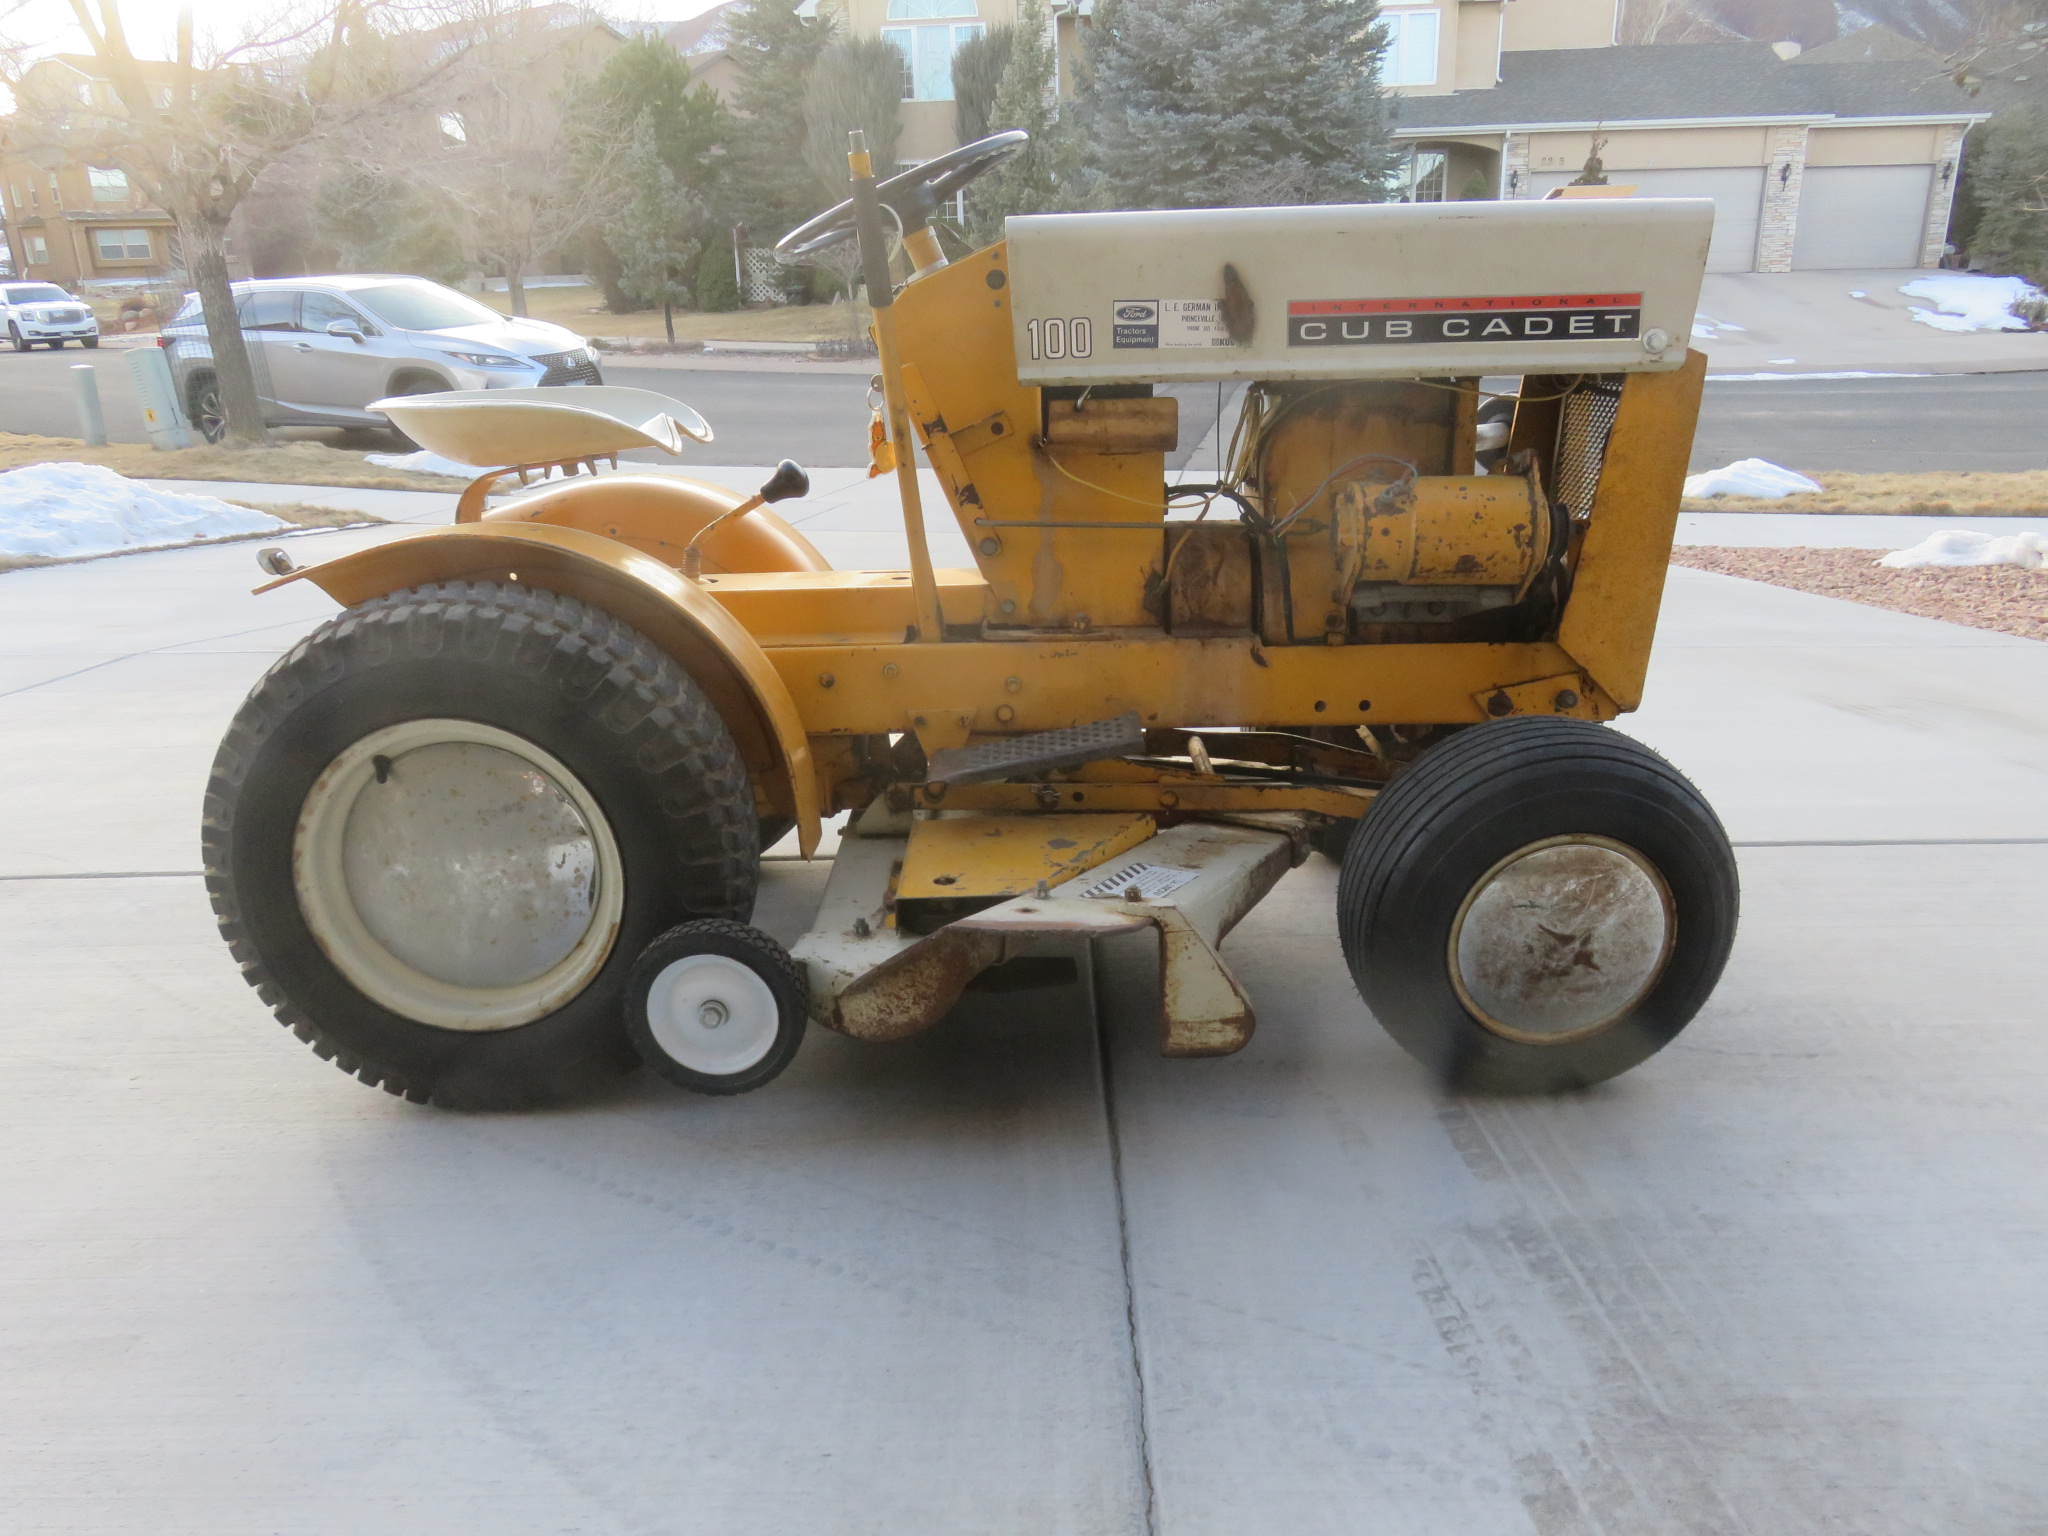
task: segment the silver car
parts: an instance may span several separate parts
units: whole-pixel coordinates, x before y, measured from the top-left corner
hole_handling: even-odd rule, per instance
[[[421,278],[396,275],[342,275],[235,283],[233,288],[267,424],[389,428],[389,419],[366,408],[372,401],[395,395],[498,388],[602,383],[596,350],[573,331],[541,321],[504,316],[463,294]],[[206,441],[218,441],[226,430],[213,360],[197,296],[193,294],[159,336],[189,416]]]
[[[26,351],[38,343],[59,350],[67,340],[75,340],[88,349],[98,347],[100,334],[94,312],[86,303],[51,282],[0,282],[0,325],[15,351]]]

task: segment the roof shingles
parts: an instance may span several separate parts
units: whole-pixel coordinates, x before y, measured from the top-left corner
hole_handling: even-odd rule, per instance
[[[1481,126],[1818,116],[1845,118],[1982,114],[1983,106],[1918,60],[1823,61],[1781,60],[1768,43],[1722,43],[1507,52],[1501,56],[1503,81],[1493,88],[1398,98],[1394,128],[1457,131]]]

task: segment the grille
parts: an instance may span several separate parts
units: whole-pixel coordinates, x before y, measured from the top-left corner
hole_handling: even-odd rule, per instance
[[[1576,517],[1582,518],[1590,513],[1621,396],[1622,381],[1606,376],[1579,387],[1563,403],[1556,476],[1557,498]]]
[[[595,359],[582,351],[537,355],[534,360],[547,369],[539,383],[543,386],[578,384],[596,385],[602,382],[601,372]]]

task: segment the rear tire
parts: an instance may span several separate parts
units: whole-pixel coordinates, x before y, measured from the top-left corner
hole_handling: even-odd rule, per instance
[[[193,378],[187,389],[187,413],[193,427],[207,444],[218,444],[226,435],[227,425],[217,377],[209,373],[201,373]]]
[[[1735,936],[1739,891],[1734,857],[1718,818],[1690,782],[1659,755],[1618,732],[1585,722],[1538,717],[1472,727],[1431,750],[1380,794],[1352,841],[1340,878],[1337,915],[1345,957],[1364,1002],[1391,1036],[1450,1087],[1502,1093],[1555,1093],[1595,1084],[1639,1064],[1674,1038],[1704,1003],[1720,977]]]
[[[223,739],[208,788],[202,842],[206,879],[220,927],[247,979],[286,1026],[345,1071],[411,1100],[464,1109],[518,1108],[576,1100],[635,1068],[621,1008],[633,961],[655,936],[684,918],[745,918],[759,872],[753,792],[730,736],[704,695],[662,652],[618,620],[580,601],[524,585],[469,581],[422,587],[368,601],[338,616],[291,650],[257,685]]]

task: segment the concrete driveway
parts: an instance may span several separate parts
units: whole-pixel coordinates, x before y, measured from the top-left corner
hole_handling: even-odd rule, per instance
[[[1364,1015],[1336,954],[1329,865],[1295,872],[1225,947],[1262,1009],[1258,1039],[1233,1059],[1172,1063],[1151,1054],[1139,973],[1111,969],[1101,1034],[1071,994],[969,1013],[896,1048],[814,1034],[785,1078],[741,1101],[695,1100],[651,1081],[576,1112],[486,1117],[423,1111],[352,1083],[279,1030],[232,970],[195,877],[199,788],[220,729],[251,680],[329,606],[304,586],[258,600],[246,544],[0,575],[0,976],[0,1507],[9,1536],[568,1533],[1297,1536],[2036,1533],[2048,1511],[2048,1180],[2048,1034],[2048,647],[1685,570],[1673,572],[1649,709],[1629,723],[1696,776],[1741,842],[1747,911],[1731,970],[1707,1013],[1663,1056],[1599,1091],[1541,1103],[1444,1098]],[[787,936],[802,926],[823,871],[780,861],[767,876],[762,920]],[[342,532],[298,541],[302,556],[386,535]]]

